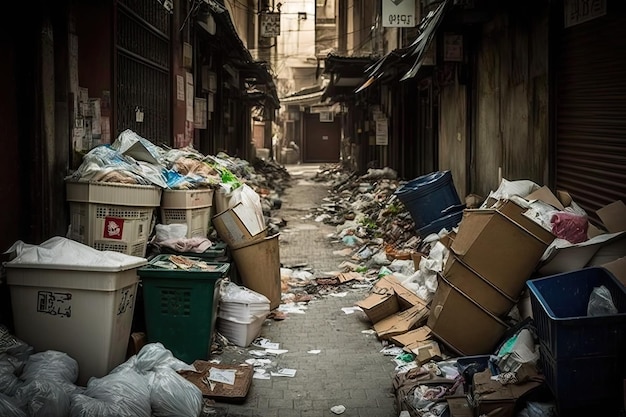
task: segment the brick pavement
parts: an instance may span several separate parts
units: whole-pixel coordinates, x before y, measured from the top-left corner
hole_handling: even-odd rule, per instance
[[[334,416],[330,409],[334,405],[343,405],[347,408],[342,417],[390,417],[399,415],[395,411],[392,384],[394,362],[379,352],[382,346],[375,336],[360,332],[371,327],[363,313],[345,314],[340,308],[350,306],[367,295],[367,289],[349,290],[344,298],[326,295],[315,299],[309,303],[305,314],[289,314],[285,321],[266,321],[260,335],[280,344],[288,353],[275,357],[276,366],[297,369],[295,377],[273,377],[269,380],[255,380],[244,404],[218,403],[204,415],[223,417],[255,416],[282,417],[311,417]],[[327,237],[335,228],[303,218],[328,192],[328,185],[307,180],[318,170],[315,166],[288,166],[294,184],[284,193],[282,209],[275,214],[288,220],[287,227],[281,232],[280,241],[281,262],[286,266],[306,262],[316,274],[335,270],[345,258],[333,255],[333,250],[342,249],[343,245],[331,244]],[[251,356],[243,349],[228,347],[221,355],[213,355],[224,363],[240,363]],[[306,353],[314,349],[322,350],[319,354]]]

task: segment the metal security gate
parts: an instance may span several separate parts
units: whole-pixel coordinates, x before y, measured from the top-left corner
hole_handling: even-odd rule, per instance
[[[117,27],[116,38],[116,124],[117,134],[126,129],[131,129],[150,141],[159,144],[171,144],[170,53],[170,15],[159,2],[152,0],[124,0],[117,3],[116,22]]]
[[[597,208],[619,199],[626,200],[626,53],[626,15],[621,11],[613,10],[609,7],[607,15],[581,24],[564,29],[559,48],[561,52],[556,78],[557,87],[556,158],[556,188],[570,192],[575,200],[593,217]]]

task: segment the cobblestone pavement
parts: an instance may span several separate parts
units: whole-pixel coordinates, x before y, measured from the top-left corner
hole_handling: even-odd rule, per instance
[[[329,408],[342,404],[346,409],[342,416],[351,417],[396,417],[392,384],[394,364],[389,357],[380,353],[382,346],[375,336],[361,332],[372,327],[363,313],[345,314],[341,307],[350,307],[367,295],[367,289],[348,290],[345,298],[326,295],[309,302],[305,314],[289,314],[285,321],[266,321],[260,334],[289,351],[273,359],[278,367],[296,369],[295,377],[273,377],[268,380],[255,379],[244,404],[217,403],[205,415],[224,417],[255,416],[298,417],[335,416]],[[340,244],[332,244],[326,236],[334,232],[334,228],[305,217],[313,206],[321,203],[322,198],[328,195],[329,185],[309,180],[317,171],[317,166],[296,165],[287,167],[292,176],[292,185],[283,197],[283,205],[276,215],[287,220],[287,226],[281,231],[280,240],[281,263],[286,266],[305,263],[317,273],[337,270],[344,257],[333,255],[333,251],[345,248]],[[246,349],[227,347],[221,355],[213,355],[224,363],[240,363],[251,357]],[[307,353],[319,349],[319,354]]]

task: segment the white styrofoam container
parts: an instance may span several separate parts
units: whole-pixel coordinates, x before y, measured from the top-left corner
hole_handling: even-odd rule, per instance
[[[248,320],[251,316],[268,315],[270,311],[270,306],[269,302],[265,303],[252,303],[230,302],[221,300],[219,304],[219,310],[218,314],[224,317],[229,317],[242,320]]]
[[[231,342],[240,347],[248,347],[260,334],[262,326],[267,314],[264,314],[259,316],[252,316],[250,320],[242,321],[230,317],[228,318],[218,316],[217,321],[217,330]]]
[[[145,260],[118,267],[95,267],[64,265],[26,264],[5,264],[10,291],[16,336],[33,347],[36,351],[55,350],[63,352],[76,359],[79,365],[78,384],[85,385],[90,377],[101,377],[107,374],[115,367],[125,361],[133,317],[138,279],[137,268],[145,264]]]

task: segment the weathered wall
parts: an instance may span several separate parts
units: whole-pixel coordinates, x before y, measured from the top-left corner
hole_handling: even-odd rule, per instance
[[[440,98],[439,139],[439,170],[451,170],[455,187],[462,202],[468,191],[466,186],[467,180],[468,153],[467,150],[468,143],[467,130],[467,108],[466,104],[467,96],[467,88],[455,79],[454,83],[442,88]]]
[[[547,181],[548,145],[547,24],[547,10],[529,6],[502,11],[490,22],[484,26],[480,45],[477,52],[476,83],[476,110],[473,173],[471,191],[485,196],[498,185],[500,167],[503,177],[510,180],[529,179],[541,184]]]

